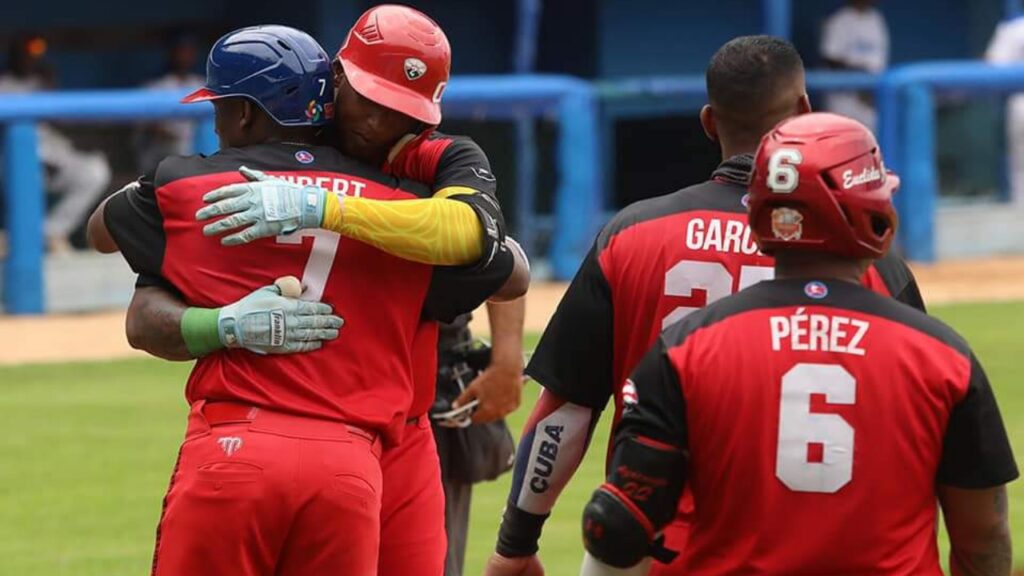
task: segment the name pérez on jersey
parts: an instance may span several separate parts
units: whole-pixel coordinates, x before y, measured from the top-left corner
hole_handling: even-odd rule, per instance
[[[782,351],[784,346],[793,351],[819,351],[843,353],[860,356],[865,356],[865,350],[859,346],[870,328],[870,323],[866,321],[839,315],[807,314],[805,308],[800,307],[793,314],[786,316],[773,316],[769,318],[773,351]]]
[[[739,220],[724,220],[717,218],[702,218],[696,217],[689,220],[686,230],[686,247],[691,250],[704,251],[730,252],[749,255],[758,254],[758,248],[752,237],[751,230],[747,224]]]

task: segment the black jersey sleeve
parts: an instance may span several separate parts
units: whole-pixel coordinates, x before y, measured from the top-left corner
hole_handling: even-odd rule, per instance
[[[496,178],[491,171],[489,160],[485,153],[474,141],[467,137],[455,137],[442,153],[436,169],[434,187],[435,191],[451,187],[464,187],[473,189],[494,197],[497,189]]]
[[[115,193],[105,204],[103,216],[105,225],[118,246],[124,258],[136,273],[160,276],[166,243],[163,219],[157,200],[152,176],[143,176]]]
[[[648,438],[681,449],[688,448],[688,435],[686,417],[685,400],[677,371],[669,359],[664,338],[659,338],[652,349],[642,358],[630,377],[623,385],[623,414],[616,430],[616,437],[639,437]]]
[[[515,259],[511,251],[506,245],[502,244],[497,250],[493,258],[484,266],[452,267],[435,267],[424,303],[422,317],[426,320],[435,320],[443,322],[452,322],[459,315],[473,311],[500,289],[512,274],[515,264]]]
[[[526,373],[557,396],[570,402],[600,410],[604,408],[613,392],[612,372],[613,342],[613,309],[610,286],[597,260],[597,243],[586,257],[548,324],[526,369]]]
[[[989,488],[1005,484],[1017,478],[1019,474],[997,403],[984,371],[975,356],[971,353],[971,374],[967,394],[954,408],[949,419],[944,442],[943,453],[937,476],[938,483],[958,488],[971,489]]]
[[[146,288],[151,287],[164,289],[179,298],[183,298],[179,289],[170,282],[161,276],[158,276],[146,273],[140,273],[136,279],[135,288]]]
[[[924,312],[927,311],[916,280],[911,270],[904,260],[895,254],[890,252],[873,263],[876,269],[883,280],[891,296],[896,300]]]

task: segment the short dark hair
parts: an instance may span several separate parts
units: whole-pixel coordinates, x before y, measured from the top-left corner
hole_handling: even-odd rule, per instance
[[[784,39],[765,35],[737,37],[724,45],[713,55],[706,72],[706,84],[709,100],[716,111],[723,113],[746,124],[743,119],[756,120],[776,104],[775,97],[777,92],[804,70],[803,61],[794,46]]]

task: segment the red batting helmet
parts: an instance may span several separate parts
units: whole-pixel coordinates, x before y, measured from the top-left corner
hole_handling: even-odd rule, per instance
[[[353,89],[365,98],[430,125],[438,125],[441,119],[440,101],[449,78],[451,57],[449,42],[440,26],[424,14],[412,8],[398,5],[379,5],[365,12],[351,29],[337,56],[343,66],[346,77]]]
[[[827,252],[850,258],[878,258],[886,253],[893,239],[898,221],[892,202],[892,196],[899,186],[898,176],[886,172],[876,140],[867,128],[852,119],[829,113],[811,113],[784,120],[763,138],[756,154],[749,196],[749,218],[752,231],[763,253],[770,254],[778,250],[794,249]]]

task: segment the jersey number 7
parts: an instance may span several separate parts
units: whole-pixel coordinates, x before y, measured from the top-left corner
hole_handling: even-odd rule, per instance
[[[322,301],[323,294],[335,260],[341,237],[338,233],[319,229],[304,229],[288,235],[280,235],[275,238],[278,243],[289,244],[301,244],[305,237],[312,237],[312,247],[300,281],[305,289],[300,298],[309,301]]]

